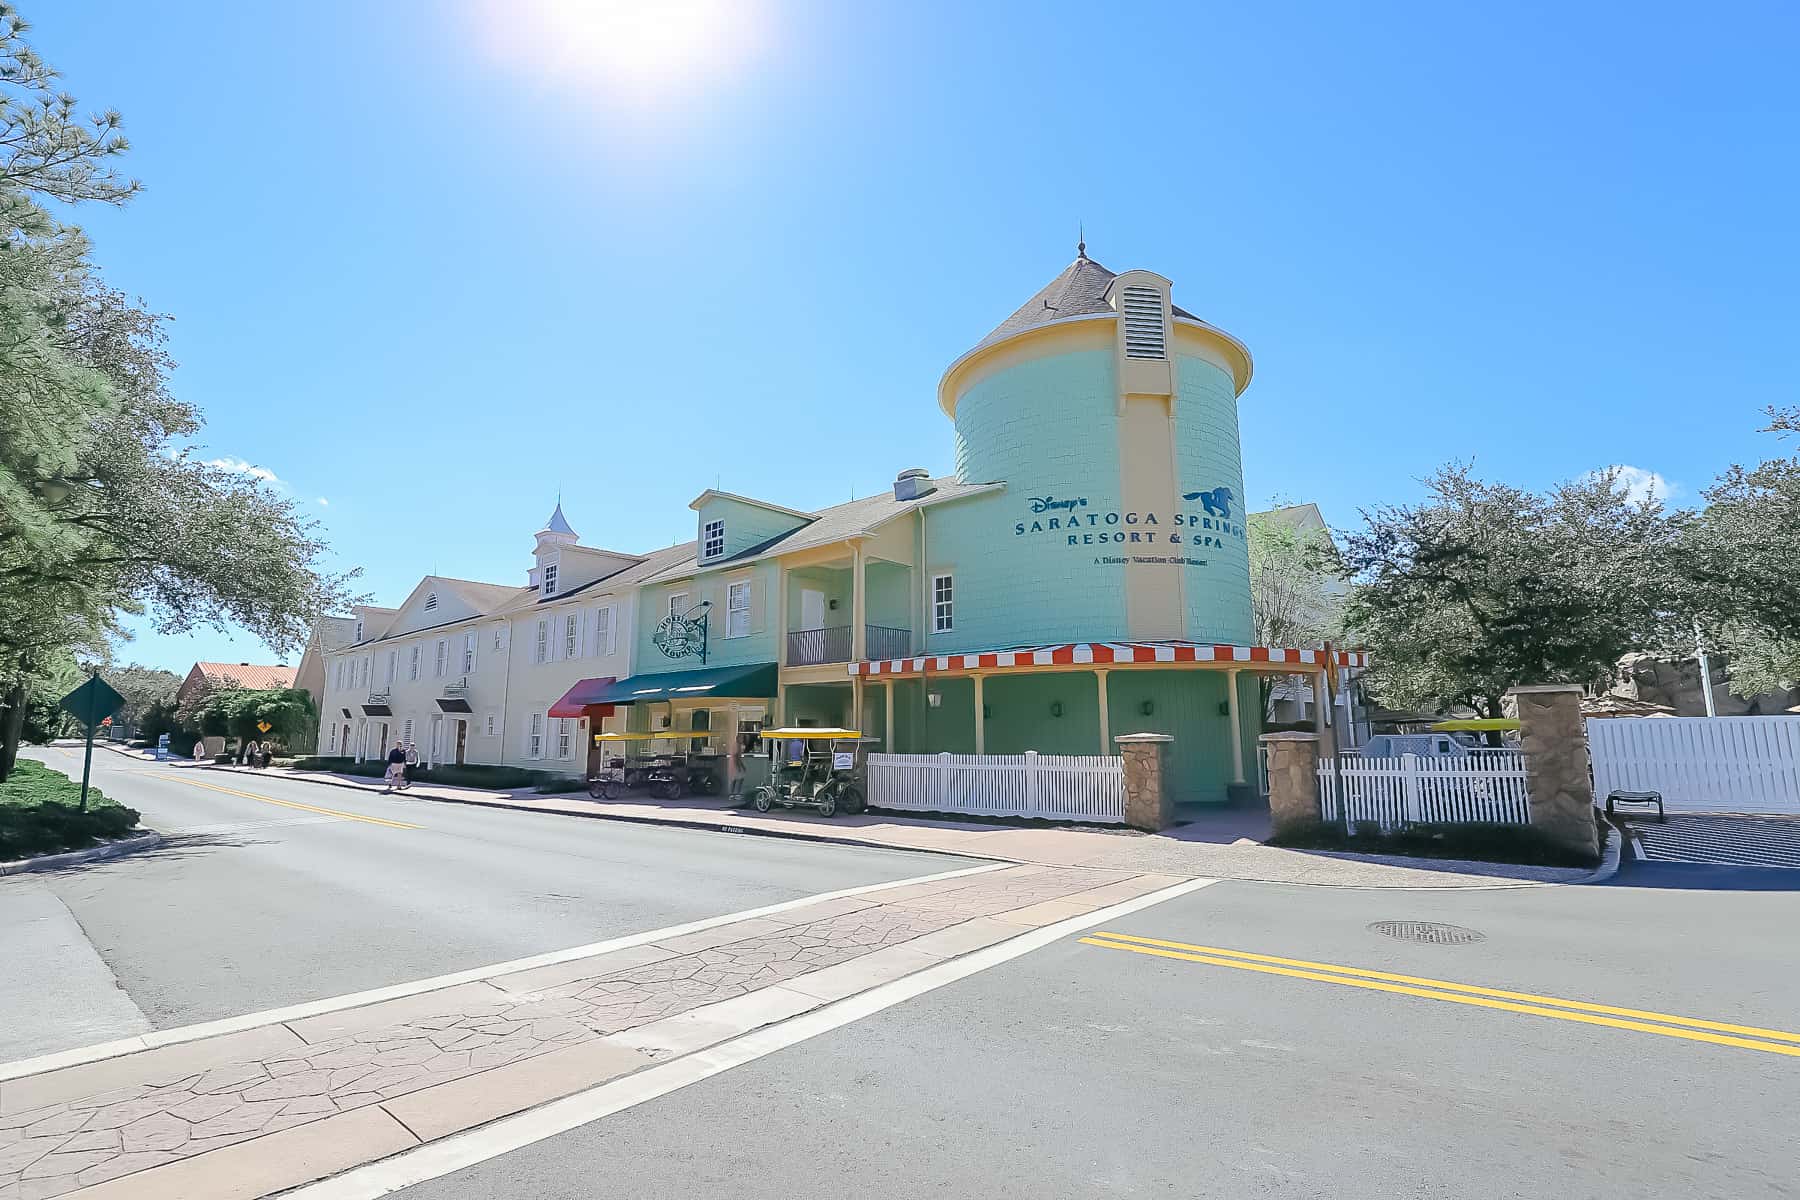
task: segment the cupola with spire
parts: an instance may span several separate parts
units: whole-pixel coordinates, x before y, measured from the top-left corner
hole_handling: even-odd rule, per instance
[[[536,545],[535,554],[536,565],[531,573],[531,585],[540,589],[545,596],[554,595],[557,589],[561,548],[579,544],[579,537],[568,523],[561,507],[559,498],[553,511],[542,529],[535,534]]]

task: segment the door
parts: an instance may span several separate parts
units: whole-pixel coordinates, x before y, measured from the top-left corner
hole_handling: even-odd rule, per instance
[[[821,591],[804,587],[801,592],[801,615],[800,626],[802,630],[815,630],[824,628],[825,610],[825,594]]]
[[[468,722],[460,720],[455,723],[456,727],[454,751],[454,764],[458,766],[464,765]]]

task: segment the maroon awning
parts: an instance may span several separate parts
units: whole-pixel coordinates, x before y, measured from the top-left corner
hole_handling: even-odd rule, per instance
[[[548,716],[554,718],[582,718],[596,719],[612,715],[615,710],[615,705],[592,703],[590,699],[605,695],[610,686],[616,681],[616,676],[580,680],[563,695],[548,711]]]

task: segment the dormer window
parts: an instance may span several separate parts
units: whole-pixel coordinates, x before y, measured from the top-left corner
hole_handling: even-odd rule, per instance
[[[1159,289],[1140,285],[1128,285],[1123,290],[1120,309],[1125,329],[1125,354],[1127,358],[1161,360],[1166,358],[1166,335],[1163,298]]]
[[[359,643],[363,640],[364,632],[364,624],[362,620],[358,619],[355,624],[355,628],[354,641]]]
[[[547,597],[555,594],[557,589],[558,564],[553,563],[544,565],[543,574],[542,594]]]
[[[725,549],[725,528],[723,519],[705,522],[702,529],[702,558],[709,559],[721,556]]]
[[[435,592],[431,592],[426,598],[423,605],[424,610],[428,612],[437,610],[438,604],[438,596]]]

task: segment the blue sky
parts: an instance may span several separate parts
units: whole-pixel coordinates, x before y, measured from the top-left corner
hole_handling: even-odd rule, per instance
[[[207,413],[204,450],[269,471],[320,519],[340,567],[360,566],[377,601],[395,603],[424,572],[522,583],[532,541],[558,492],[585,542],[636,551],[693,536],[688,500],[712,484],[808,508],[870,493],[910,465],[950,471],[954,440],[933,396],[942,369],[1071,260],[1079,221],[1095,260],[1172,277],[1177,302],[1247,341],[1258,367],[1240,408],[1250,501],[1315,500],[1338,526],[1367,505],[1415,497],[1418,477],[1457,457],[1490,476],[1541,486],[1613,463],[1657,473],[1687,502],[1730,461],[1771,456],[1759,409],[1794,402],[1800,108],[1792,67],[1800,10],[1784,4],[1439,6],[864,3],[739,0],[691,42],[640,23],[649,6],[607,4],[624,25],[595,38],[566,23],[578,0],[318,0],[306,5],[35,1],[35,42],[86,106],[121,109],[146,193],[126,210],[82,213],[110,281],[172,316],[177,391]],[[169,638],[146,632],[120,656],[181,670],[196,659],[269,659],[257,642],[208,633]]]

